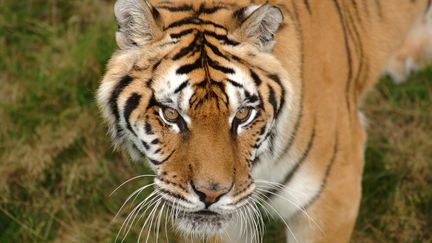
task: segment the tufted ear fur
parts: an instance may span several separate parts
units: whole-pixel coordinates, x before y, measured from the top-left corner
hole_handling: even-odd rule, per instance
[[[118,0],[115,4],[114,11],[118,24],[119,29],[116,34],[116,41],[120,49],[126,49],[135,46],[142,46],[162,36],[162,22],[161,17],[157,10],[146,0]]]
[[[259,48],[264,51],[270,51],[274,44],[273,36],[277,31],[280,25],[283,21],[283,15],[280,9],[276,7],[269,4],[264,4],[260,6],[255,5],[240,9],[234,13],[234,17],[239,25],[236,31],[239,35],[242,41],[246,41],[250,42],[255,45]]]

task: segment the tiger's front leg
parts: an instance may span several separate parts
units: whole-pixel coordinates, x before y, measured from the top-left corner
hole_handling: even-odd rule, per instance
[[[312,203],[306,207],[304,212],[300,211],[287,221],[288,227],[286,231],[287,239],[288,243],[297,242],[330,243],[349,242],[356,220],[360,203],[361,195],[361,177],[362,169],[357,166],[363,164],[362,160],[357,163],[351,161],[347,162],[343,161],[336,161],[334,170],[332,170],[333,176],[329,176],[322,191],[319,195]]]

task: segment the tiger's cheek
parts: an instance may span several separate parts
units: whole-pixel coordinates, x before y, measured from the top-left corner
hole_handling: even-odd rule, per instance
[[[247,127],[243,133],[239,135],[237,139],[238,143],[238,148],[240,157],[239,160],[247,164],[250,170],[253,165],[253,163],[256,157],[256,151],[260,146],[265,136],[266,125],[266,121],[263,119],[259,119],[254,121],[251,125]]]
[[[173,151],[176,151],[179,144],[179,135],[173,132],[169,125],[165,124],[158,114],[155,107],[154,111],[150,111],[146,114],[144,119],[143,126],[144,135],[141,140],[145,148],[145,154],[148,161],[152,167],[159,167],[167,161],[171,159],[170,155],[173,154]]]

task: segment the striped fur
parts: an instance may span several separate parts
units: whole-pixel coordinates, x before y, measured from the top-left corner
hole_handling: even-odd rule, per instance
[[[269,3],[242,0],[200,1],[117,0],[115,12],[119,27],[116,36],[119,50],[114,53],[98,91],[98,102],[109,126],[115,145],[127,147],[132,158],[136,160],[145,158],[156,173],[156,191],[167,205],[183,212],[173,220],[176,226],[187,233],[210,235],[226,231],[234,242],[253,241],[252,236],[237,238],[236,213],[258,201],[274,215],[286,221],[288,240],[303,242],[348,242],[358,210],[365,135],[357,111],[358,102],[377,77],[388,57],[401,41],[411,25],[427,6],[427,1],[409,1],[397,4],[388,2],[347,0],[316,1],[312,0],[298,1],[282,0]],[[172,122],[164,113],[168,108],[176,110],[179,118]],[[249,116],[244,120],[238,120],[237,115],[242,108],[247,108]],[[199,213],[211,211],[211,216]]]

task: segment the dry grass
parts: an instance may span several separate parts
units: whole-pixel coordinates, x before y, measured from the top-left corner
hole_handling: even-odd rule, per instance
[[[148,183],[150,179],[141,179],[127,185],[121,190],[110,197],[111,191],[124,180],[148,171],[142,165],[129,163],[127,157],[118,152],[113,152],[104,126],[100,119],[94,100],[94,93],[107,61],[115,47],[113,35],[115,28],[112,12],[112,1],[96,0],[71,1],[67,0],[30,0],[24,1],[0,0],[0,136],[0,242],[113,242],[127,211],[122,212],[116,220],[112,220],[126,196],[139,186]],[[386,80],[369,96],[364,109],[370,121],[369,140],[364,181],[364,197],[360,216],[353,242],[432,242],[430,227],[432,223],[432,170],[431,166],[432,150],[431,84],[432,70],[427,70],[411,79],[410,83],[396,87]],[[280,242],[284,239],[281,224],[269,223],[266,242]],[[126,241],[135,241],[141,228],[136,223]]]

